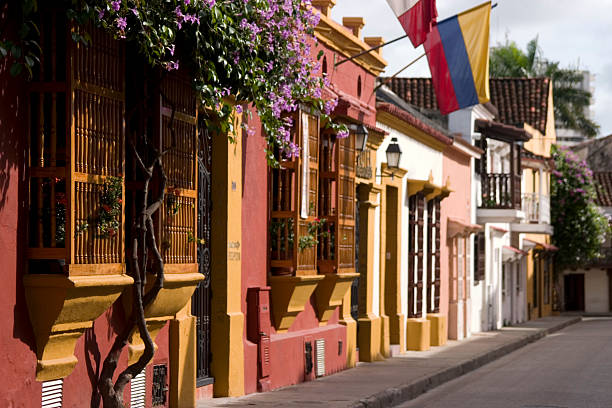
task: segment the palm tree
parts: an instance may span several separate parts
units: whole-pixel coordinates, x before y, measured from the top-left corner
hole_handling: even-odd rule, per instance
[[[586,112],[591,103],[592,94],[578,87],[583,79],[583,72],[576,68],[561,68],[559,62],[551,61],[544,58],[538,43],[537,36],[528,43],[525,51],[521,50],[515,42],[507,40],[505,44],[491,48],[490,61],[490,77],[550,77],[553,82],[553,97],[556,122],[560,127],[578,130],[589,137],[597,136],[599,125],[587,117]]]

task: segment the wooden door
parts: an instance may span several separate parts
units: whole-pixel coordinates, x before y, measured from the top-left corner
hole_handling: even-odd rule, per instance
[[[565,292],[565,307],[566,311],[585,311],[585,305],[584,280],[584,274],[570,274],[564,276]]]

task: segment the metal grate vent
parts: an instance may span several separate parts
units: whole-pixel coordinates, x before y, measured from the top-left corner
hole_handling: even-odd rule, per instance
[[[166,406],[168,386],[167,385],[167,375],[168,369],[166,364],[162,364],[160,365],[156,365],[153,367],[152,396],[152,405],[155,407],[164,407]]]
[[[326,340],[322,339],[315,340],[316,356],[316,377],[320,377],[325,375],[325,341]]]
[[[63,379],[48,381],[42,383],[42,399],[41,408],[62,408],[63,392]]]
[[[146,375],[145,377],[146,370],[144,370],[131,380],[131,387],[130,408],[145,408],[145,391]]]

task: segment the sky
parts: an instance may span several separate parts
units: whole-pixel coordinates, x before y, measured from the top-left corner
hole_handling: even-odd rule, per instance
[[[612,134],[612,0],[585,0],[578,2],[574,0],[497,0],[498,6],[491,11],[491,35],[490,42],[491,46],[510,40],[515,41],[520,48],[524,50],[528,41],[538,36],[543,55],[547,59],[560,62],[562,67],[570,66],[588,70],[595,75],[593,112],[595,121],[600,123],[600,136]],[[364,17],[366,22],[362,36],[381,36],[387,41],[401,36],[405,33],[385,0],[337,0],[337,4],[332,10],[332,18],[340,23],[343,17]],[[392,75],[424,52],[422,46],[416,49],[412,47],[410,40],[406,38],[383,48],[383,56],[389,64],[384,75]],[[482,0],[437,0],[439,20],[443,19],[482,3]],[[425,57],[398,76],[404,77],[430,77],[427,62]]]

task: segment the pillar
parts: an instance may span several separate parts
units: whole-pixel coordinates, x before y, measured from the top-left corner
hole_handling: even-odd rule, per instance
[[[357,342],[359,349],[359,360],[369,362],[382,359],[381,351],[381,318],[373,313],[373,295],[374,289],[373,274],[374,257],[375,213],[379,198],[380,190],[371,184],[360,184],[357,190],[359,210],[360,239],[359,244],[359,260],[358,271],[360,275],[359,298],[359,315],[358,320],[359,332]]]
[[[169,402],[171,408],[193,408],[196,404],[196,318],[190,314],[191,306],[191,301],[184,308],[175,315],[174,319],[170,321],[170,398]]]
[[[211,283],[213,296],[211,302],[211,350],[212,356],[211,369],[215,382],[213,391],[215,397],[230,396],[239,396],[244,394],[244,355],[243,344],[244,316],[241,310],[240,296],[241,292],[241,244],[242,196],[242,148],[241,136],[236,137],[234,142],[230,142],[226,135],[215,135],[212,139],[212,196],[214,200],[211,215],[212,224],[211,261]],[[234,129],[241,130],[240,123],[234,123]]]

